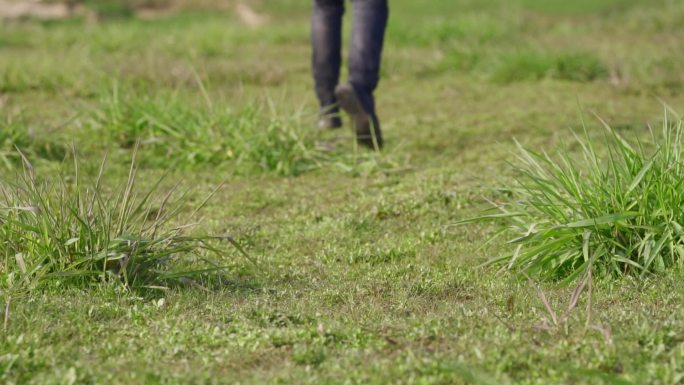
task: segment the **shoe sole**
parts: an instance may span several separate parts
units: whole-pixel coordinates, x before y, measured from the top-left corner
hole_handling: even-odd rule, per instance
[[[353,88],[346,86],[338,87],[336,91],[336,97],[341,108],[345,110],[350,116],[356,120],[357,118],[361,120],[370,118],[363,108]]]

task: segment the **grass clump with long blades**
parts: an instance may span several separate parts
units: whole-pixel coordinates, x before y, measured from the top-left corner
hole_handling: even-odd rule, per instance
[[[100,108],[93,114],[92,127],[108,136],[123,148],[129,148],[139,141],[146,150],[145,157],[141,158],[144,163],[165,167],[172,162],[180,167],[194,167],[231,163],[236,171],[243,173],[266,171],[288,176],[297,175],[320,166],[323,154],[316,149],[313,132],[304,129],[299,115],[283,116],[276,113],[273,108],[251,105],[237,112],[225,107],[215,107],[205,92],[205,102],[198,105],[190,105],[177,95],[159,94],[152,95],[115,88],[112,92],[102,99]]]
[[[39,179],[30,163],[24,157],[24,171],[15,181],[0,183],[0,283],[3,287],[31,289],[54,283],[64,286],[85,285],[100,282],[121,282],[126,288],[163,287],[176,281],[180,282],[221,268],[207,258],[207,251],[223,256],[225,252],[212,243],[216,240],[228,241],[246,256],[241,247],[231,237],[200,237],[185,235],[190,225],[181,225],[178,216],[184,211],[183,202],[187,201],[185,192],[174,198],[177,186],[162,195],[159,189],[161,179],[150,190],[141,192],[136,185],[136,168],[134,155],[126,183],[117,190],[111,191],[103,186],[105,166],[104,160],[98,176],[92,184],[86,185],[81,181],[76,160],[76,176]],[[189,221],[206,202],[208,198],[190,216]]]
[[[504,212],[479,218],[505,218],[509,224],[498,235],[510,232],[514,236],[508,243],[514,247],[513,252],[493,260],[515,270],[548,279],[564,279],[569,282],[584,273],[604,275],[646,274],[663,270],[684,263],[684,150],[682,146],[684,128],[683,121],[669,122],[667,116],[660,135],[651,134],[655,145],[631,144],[606,124],[605,149],[596,151],[586,132],[584,138],[577,137],[581,156],[575,156],[565,149],[554,156],[529,150],[519,145],[519,178],[510,203],[498,207]]]

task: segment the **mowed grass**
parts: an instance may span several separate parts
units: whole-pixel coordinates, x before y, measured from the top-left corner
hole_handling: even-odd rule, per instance
[[[596,113],[624,137],[649,140],[648,124],[661,127],[664,100],[675,110],[684,108],[683,38],[684,5],[674,1],[503,1],[394,1],[378,102],[388,149],[378,156],[355,148],[349,130],[322,133],[314,130],[316,108],[309,71],[308,2],[284,0],[253,5],[270,18],[261,28],[247,28],[230,12],[195,11],[154,20],[140,20],[120,15],[95,24],[81,20],[0,23],[0,149],[3,187],[13,185],[22,169],[15,145],[32,161],[38,175],[72,175],[71,144],[79,150],[83,178],[95,180],[105,151],[109,153],[105,187],[115,192],[124,188],[135,141],[140,140],[137,187],[146,192],[167,172],[158,189],[162,197],[178,183],[194,187],[181,205],[176,225],[188,223],[193,208],[225,181],[202,211],[202,228],[190,234],[230,234],[256,261],[257,267],[235,255],[216,279],[210,277],[163,289],[130,291],[115,281],[76,287],[66,284],[28,291],[15,287],[8,271],[0,271],[4,315],[0,343],[0,381],[10,384],[222,384],[227,383],[344,384],[679,384],[684,377],[683,272],[677,269],[655,276],[594,279],[590,308],[586,292],[568,319],[554,329],[545,328],[552,318],[533,283],[479,264],[512,251],[508,244],[481,245],[500,228],[498,223],[454,226],[509,198],[516,172],[508,163],[516,158],[515,138],[526,148],[553,153],[560,142],[579,153],[571,131],[586,121],[589,139],[604,138]],[[563,314],[575,288],[544,281],[540,288],[554,312]],[[606,154],[598,139],[595,151]]]

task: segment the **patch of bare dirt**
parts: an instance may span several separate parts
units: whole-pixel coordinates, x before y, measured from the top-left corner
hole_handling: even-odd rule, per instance
[[[0,0],[0,19],[18,19],[22,18],[49,19],[62,19],[71,16],[74,10],[73,6],[63,3],[46,3],[36,0],[16,0],[12,1],[8,0]]]
[[[241,23],[250,28],[258,28],[268,23],[269,19],[267,15],[255,11],[253,5],[260,2],[253,0],[242,1],[228,0],[220,1],[210,0],[122,0],[122,4],[129,6],[134,10],[136,17],[143,19],[156,19],[170,16],[178,12],[189,9],[211,9],[232,10]],[[44,20],[69,18],[75,16],[83,16],[92,21],[98,19],[97,15],[85,8],[80,0],[0,0],[0,19],[39,19]]]
[[[242,23],[251,28],[257,28],[262,26],[268,22],[268,16],[255,12],[250,6],[245,3],[240,2],[235,5],[235,11]]]

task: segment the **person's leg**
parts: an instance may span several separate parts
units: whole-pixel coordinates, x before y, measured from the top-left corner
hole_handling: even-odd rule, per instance
[[[335,88],[339,82],[340,70],[342,59],[341,55],[342,43],[342,28],[344,9],[344,0],[314,0],[312,17],[311,38],[313,51],[312,64],[316,92],[321,108],[321,118],[318,125],[324,128],[333,128],[342,126],[338,116],[337,101],[335,95]]]
[[[353,27],[350,40],[349,63],[349,86],[340,86],[337,93],[340,98],[340,105],[351,114],[357,133],[357,138],[360,143],[369,147],[382,146],[382,136],[376,113],[373,94],[379,82],[381,60],[385,31],[389,13],[387,0],[352,0],[353,6]]]
[[[353,27],[351,35],[349,57],[349,77],[350,82],[358,92],[372,94],[379,82],[381,59],[388,16],[388,0],[353,0]]]

